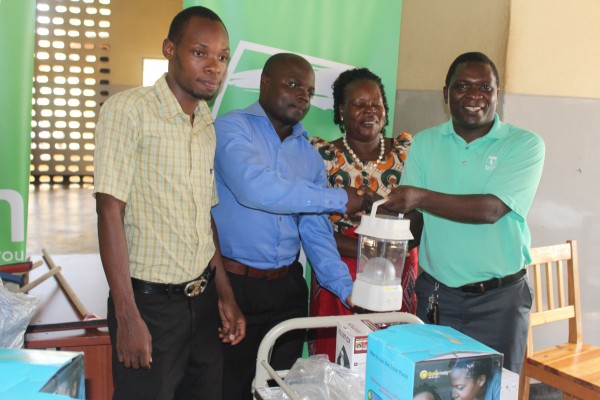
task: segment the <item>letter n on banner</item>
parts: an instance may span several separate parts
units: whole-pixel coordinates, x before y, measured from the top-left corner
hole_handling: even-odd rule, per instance
[[[34,50],[36,0],[0,0],[0,160],[0,264],[22,261],[26,258],[27,209],[29,188],[31,132],[31,122]]]

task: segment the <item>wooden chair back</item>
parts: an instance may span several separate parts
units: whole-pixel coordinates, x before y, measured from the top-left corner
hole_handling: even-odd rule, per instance
[[[532,262],[527,267],[529,281],[534,291],[534,301],[531,312],[527,347],[520,378],[519,399],[529,399],[530,378],[538,380],[563,392],[563,399],[600,399],[600,347],[585,344],[582,339],[582,331],[577,244],[576,240],[570,240],[563,244],[541,247],[531,249]],[[561,343],[545,349],[534,349],[533,336],[533,327],[556,322],[568,319],[568,337],[566,343]]]
[[[532,260],[527,267],[529,280],[533,287],[534,293],[534,303],[532,307],[530,318],[530,327],[536,326],[566,319],[570,320],[568,343],[580,343],[582,339],[579,280],[579,272],[577,252],[577,244],[575,240],[571,240],[564,244],[554,245],[530,249]],[[532,344],[532,335],[529,334],[528,351],[533,351]]]

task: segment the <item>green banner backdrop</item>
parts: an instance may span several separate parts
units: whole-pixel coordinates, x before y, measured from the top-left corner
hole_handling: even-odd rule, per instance
[[[26,259],[27,215],[30,158],[32,98],[36,0],[0,0],[0,180],[0,264],[22,261]]]
[[[402,0],[183,0],[183,8],[198,5],[206,6],[216,12],[224,22],[229,33],[232,53],[228,71],[222,87],[212,107],[214,117],[233,109],[246,107],[257,100],[261,70],[268,57],[279,52],[290,52],[302,55],[313,65],[316,78],[316,92],[311,102],[311,110],[302,122],[310,135],[332,140],[340,136],[340,131],[333,122],[333,102],[331,84],[342,71],[354,67],[367,67],[381,77],[386,91],[390,112],[388,116],[390,120],[387,135],[392,136],[395,100]],[[310,268],[304,276],[310,288]],[[309,354],[305,345],[304,356]]]
[[[217,116],[232,109],[245,107],[257,100],[260,74],[265,61],[270,55],[280,52],[291,52],[303,55],[313,66],[316,73],[316,94],[312,101],[311,110],[303,122],[310,135],[333,140],[341,135],[333,122],[331,85],[340,72],[353,67],[367,67],[382,78],[386,91],[390,108],[388,136],[392,135],[393,118],[394,112],[402,1],[398,0],[245,0],[183,0],[184,8],[194,5],[203,5],[215,11],[224,21],[229,32],[232,55],[224,85],[213,105],[213,114]]]

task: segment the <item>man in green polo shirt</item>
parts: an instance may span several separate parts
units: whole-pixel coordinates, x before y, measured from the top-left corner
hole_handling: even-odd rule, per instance
[[[545,152],[544,141],[534,133],[500,121],[496,112],[499,82],[497,68],[485,54],[473,52],[460,55],[450,66],[443,91],[445,102],[449,105],[451,120],[417,134],[411,147],[399,187],[388,197],[389,206],[404,212],[419,208],[424,214],[424,225],[419,254],[420,265],[423,271],[416,283],[418,306],[417,315],[425,321],[451,326],[504,354],[504,367],[515,372],[520,371],[525,350],[532,297],[523,266],[530,262],[530,232],[525,220],[541,178]]]

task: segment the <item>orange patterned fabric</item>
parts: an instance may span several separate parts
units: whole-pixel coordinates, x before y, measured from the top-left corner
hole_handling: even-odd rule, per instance
[[[342,187],[351,186],[357,188],[365,184],[381,196],[387,196],[393,188],[399,184],[401,174],[409,147],[412,142],[412,136],[408,133],[403,133],[394,139],[392,151],[388,153],[384,162],[376,165],[372,162],[366,163],[364,172],[353,160],[348,152],[318,137],[311,138],[311,143],[317,150],[324,160],[330,187]],[[335,295],[320,286],[313,275],[311,285],[310,316],[348,315],[352,313]],[[401,310],[415,314],[416,310],[416,300],[414,288],[417,275],[418,265],[417,249],[413,248],[407,255],[401,280],[403,289],[403,304]],[[315,330],[315,337],[309,341],[309,350],[311,354],[327,354],[332,362],[335,362],[335,348],[336,328],[326,328]],[[359,238],[354,232],[357,226],[354,222],[335,213],[330,219],[335,231],[349,237]],[[341,257],[348,267],[353,280],[356,276],[356,258]]]

